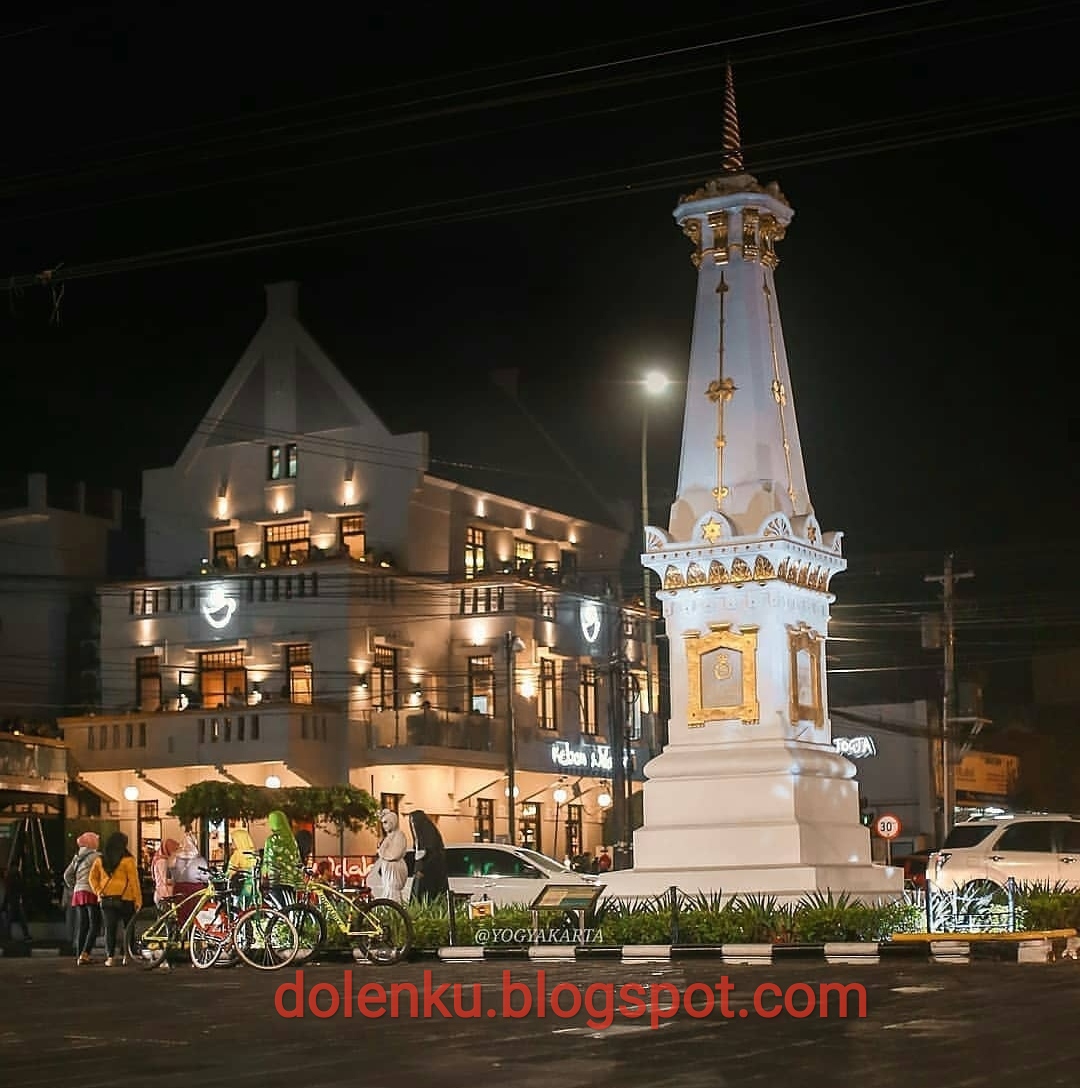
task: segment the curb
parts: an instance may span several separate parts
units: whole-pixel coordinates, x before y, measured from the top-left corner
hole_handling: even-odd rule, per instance
[[[712,960],[731,965],[768,966],[796,963],[850,966],[893,964],[902,961],[931,964],[1006,963],[1025,964],[1080,960],[1080,937],[1017,939],[998,942],[983,940],[937,940],[928,938],[920,940],[857,943],[833,942],[817,945],[628,946],[563,946],[537,945],[495,949],[484,946],[454,946],[413,951],[412,960],[438,960],[444,962],[500,962],[568,963],[609,960],[626,964],[667,963]]]

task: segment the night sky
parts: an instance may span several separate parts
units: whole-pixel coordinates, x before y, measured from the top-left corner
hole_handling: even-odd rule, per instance
[[[1080,430],[1075,362],[1077,224],[1072,163],[1080,102],[1075,75],[1079,4],[925,2],[905,5],[754,4],[730,18],[717,6],[639,14],[631,4],[432,5],[348,18],[331,9],[154,5],[60,7],[0,24],[0,73],[6,102],[0,172],[0,353],[7,377],[7,469],[47,471],[136,490],[141,468],[173,462],[264,316],[263,283],[299,279],[303,322],[392,429],[430,432],[433,470],[557,507],[577,486],[570,463],[609,501],[639,502],[640,398],[631,382],[653,365],[685,379],[694,293],[689,244],[670,217],[679,196],[717,171],[723,62],[733,62],[747,168],[763,182],[778,179],[797,214],[780,249],[779,298],[811,494],[825,529],[844,529],[851,571],[835,581],[837,624],[837,664],[868,670],[887,695],[898,675],[933,674],[909,615],[939,593],[923,582],[950,550],[978,576],[961,587],[960,659],[991,674],[1040,645],[1080,635],[1076,500]],[[651,520],[665,525],[676,476],[683,390],[651,412]],[[516,369],[520,408],[490,378]],[[33,279],[57,268],[52,288]]]

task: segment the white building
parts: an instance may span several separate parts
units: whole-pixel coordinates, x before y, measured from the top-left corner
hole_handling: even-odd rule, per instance
[[[518,840],[559,855],[595,849],[602,841],[602,796],[612,775],[608,705],[611,654],[625,661],[633,692],[644,688],[643,613],[619,608],[612,579],[627,545],[626,532],[466,487],[428,474],[425,434],[391,435],[299,322],[295,283],[267,287],[267,317],[175,465],[144,473],[143,511],[147,544],[147,578],[101,588],[102,712],[63,724],[82,777],[116,800],[118,816],[149,840],[175,831],[164,818],[172,793],[206,778],[292,785],[352,782],[401,812],[420,807],[438,820],[447,842],[502,838],[509,833],[507,691],[513,689]],[[643,691],[626,712],[628,736],[637,738],[650,695]],[[572,795],[557,823],[552,792],[563,779]],[[364,836],[353,848],[369,852],[374,840]]]

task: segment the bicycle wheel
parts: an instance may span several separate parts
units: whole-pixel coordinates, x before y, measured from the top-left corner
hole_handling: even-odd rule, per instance
[[[306,960],[322,947],[326,939],[326,921],[314,907],[304,903],[294,902],[284,906],[281,911],[292,923],[298,934],[299,944],[295,959],[302,961]]]
[[[257,906],[242,914],[237,920],[233,930],[233,946],[242,960],[250,966],[260,970],[276,970],[287,966],[296,956],[300,942],[299,936],[291,921],[279,911]]]
[[[398,963],[411,951],[413,940],[413,929],[410,916],[400,904],[387,899],[375,899],[357,906],[358,916],[351,921],[350,927],[354,932],[350,935],[356,937],[358,946],[372,964],[386,966]]]
[[[178,930],[174,914],[169,913],[165,915],[138,913],[132,917],[125,928],[124,937],[124,945],[127,955],[132,961],[144,964],[148,970],[158,966],[166,960],[170,945],[175,945],[178,941]]]
[[[222,938],[195,926],[191,931],[189,948],[191,960],[195,967],[201,969],[208,969],[214,966],[221,957],[226,941]]]

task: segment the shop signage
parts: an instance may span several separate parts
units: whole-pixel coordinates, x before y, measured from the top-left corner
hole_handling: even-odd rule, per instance
[[[315,862],[317,868],[321,862],[329,862],[330,872],[326,875],[330,877],[332,883],[340,885],[343,871],[346,886],[352,887],[365,885],[367,877],[373,867],[374,859],[368,856],[356,855],[347,855],[343,858],[339,855],[325,855],[316,857]]]
[[[586,600],[581,603],[580,610],[580,621],[583,634],[587,643],[592,644],[596,642],[600,634],[602,623],[602,617],[600,608],[595,602]]]
[[[877,752],[874,740],[869,736],[863,735],[851,737],[837,737],[833,739],[834,748],[843,756],[852,759],[861,759],[876,756]]]
[[[223,586],[214,586],[209,589],[202,602],[201,609],[204,617],[209,625],[215,629],[223,629],[229,624],[235,612],[237,605],[235,599],[226,596]]]
[[[550,749],[552,763],[557,767],[585,771],[597,771],[610,773],[613,767],[613,761],[610,746],[602,745],[583,744],[573,747],[567,741],[558,741],[551,744]],[[628,755],[625,762],[629,762]]]

